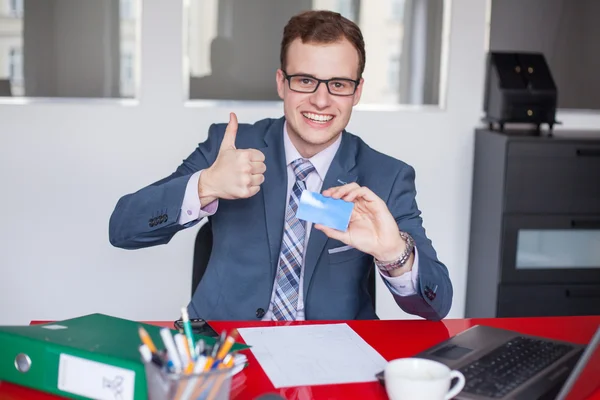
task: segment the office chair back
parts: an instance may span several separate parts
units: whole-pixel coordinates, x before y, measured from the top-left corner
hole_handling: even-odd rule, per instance
[[[191,291],[192,295],[200,282],[206,270],[209,261],[213,243],[213,239],[210,220],[207,220],[200,228],[195,239],[195,243],[193,261],[192,280]]]
[[[377,268],[374,263],[372,267],[370,270],[369,275],[367,279],[367,290],[371,298],[373,309],[376,310],[376,273],[375,268]]]
[[[206,270],[212,249],[213,243],[213,239],[210,221],[209,220],[201,226],[196,236],[193,261],[192,281],[191,290],[192,297]],[[367,289],[372,301],[373,307],[375,310],[375,296],[376,278],[375,265],[370,271],[367,281]]]
[[[12,88],[11,81],[8,79],[0,79],[0,96],[5,97],[12,97]]]

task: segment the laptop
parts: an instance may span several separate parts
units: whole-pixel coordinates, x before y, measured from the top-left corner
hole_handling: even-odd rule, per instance
[[[508,399],[523,400],[546,399],[569,400],[583,400],[600,388],[600,325],[588,346],[523,334],[514,331],[479,325],[477,325],[415,356],[435,360],[460,371],[465,375],[466,381],[465,387],[455,399],[484,400],[503,400]]]

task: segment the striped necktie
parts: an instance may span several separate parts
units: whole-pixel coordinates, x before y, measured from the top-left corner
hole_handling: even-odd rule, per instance
[[[305,178],[316,169],[310,161],[300,158],[291,163],[296,177],[296,181],[291,191],[288,205],[286,209],[285,224],[277,271],[275,295],[273,299],[273,320],[294,320],[296,316],[301,270],[303,262],[305,233],[305,221],[299,220],[295,217],[302,191],[306,189]]]

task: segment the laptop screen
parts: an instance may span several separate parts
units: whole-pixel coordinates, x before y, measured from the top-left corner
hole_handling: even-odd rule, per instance
[[[594,336],[588,345],[561,391],[557,399],[563,400],[583,400],[588,398],[600,389],[600,326]]]

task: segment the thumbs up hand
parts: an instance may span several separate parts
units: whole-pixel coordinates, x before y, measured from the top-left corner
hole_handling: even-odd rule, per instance
[[[264,162],[265,158],[263,153],[254,149],[237,149],[235,143],[238,127],[238,122],[235,114],[231,112],[229,121],[216,159],[212,166],[202,172],[198,185],[199,194],[202,206],[212,202],[215,198],[228,199],[249,198],[259,192],[260,186],[264,181],[264,173],[266,169]]]

